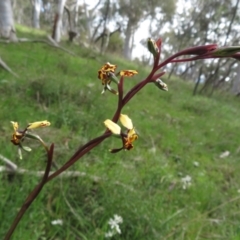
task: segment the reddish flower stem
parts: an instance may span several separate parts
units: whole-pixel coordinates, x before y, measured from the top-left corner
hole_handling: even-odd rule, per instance
[[[52,174],[48,177],[47,182],[51,180],[59,175],[64,171],[70,167],[71,166],[84,155],[96,146],[98,145],[104,140],[110,136],[111,136],[112,133],[108,132],[109,133],[104,133],[104,134],[90,141],[86,144],[84,145],[76,151],[76,152],[63,166],[57,170]]]
[[[15,229],[22,218],[24,214],[39,194],[40,193],[48,178],[48,177],[51,167],[53,156],[54,145],[53,143],[50,147],[50,149],[47,154],[48,154],[48,159],[44,175],[41,181],[33,190],[29,195],[23,204],[20,210],[14,220],[4,239],[5,240],[9,240],[11,237]]]
[[[123,96],[123,86],[124,78],[125,77],[121,76],[120,81],[118,85],[118,94],[119,92],[118,99],[118,106],[116,111],[112,119],[113,122],[117,122],[119,118],[119,116],[121,112],[123,105],[123,100],[122,102]]]

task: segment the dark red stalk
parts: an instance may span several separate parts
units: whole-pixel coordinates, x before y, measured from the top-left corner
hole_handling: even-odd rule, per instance
[[[64,171],[74,164],[76,161],[92,149],[96,146],[98,145],[105,139],[112,135],[112,133],[110,132],[108,132],[90,141],[86,144],[79,148],[76,152],[62,167],[57,170],[52,174],[48,177],[47,182],[51,180],[59,175]]]
[[[239,61],[240,61],[240,53],[236,53],[235,55],[234,53],[231,57]]]
[[[121,112],[123,105],[123,100],[122,102],[123,96],[123,86],[124,78],[125,77],[121,76],[118,86],[118,94],[119,92],[118,99],[118,106],[116,111],[112,119],[113,122],[117,122],[119,118],[119,116]]]
[[[205,56],[213,51],[217,48],[217,44],[209,44],[211,45],[207,45],[201,46],[188,48],[181,51],[171,56],[157,66],[157,69],[159,69],[168,64],[169,63],[174,62],[173,59],[174,59],[181,56],[186,55],[198,55],[198,57],[197,59],[200,59],[199,56],[204,55],[206,55]]]
[[[164,75],[166,73],[164,72],[160,72],[162,73],[158,73],[153,76],[151,80],[151,81],[148,82],[155,82],[156,80],[157,79]]]
[[[152,78],[154,74],[157,70],[155,70],[154,67],[148,77],[137,84],[126,94],[122,101],[122,107],[126,105],[129,100],[139,91],[150,81],[151,81]]]
[[[29,195],[25,201],[17,215],[14,220],[4,239],[5,240],[9,240],[22,217],[29,207],[39,194],[47,181],[48,177],[51,167],[53,156],[54,144],[52,144],[47,154],[48,154],[48,159],[44,175],[41,181],[33,190]]]

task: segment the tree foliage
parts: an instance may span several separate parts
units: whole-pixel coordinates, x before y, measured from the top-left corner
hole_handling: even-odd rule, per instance
[[[220,0],[208,1],[201,0],[199,1],[191,1],[192,4],[188,7],[184,8],[182,11],[175,14],[174,24],[165,35],[166,39],[171,51],[174,51],[185,48],[189,46],[199,45],[213,43],[217,43],[223,47],[227,44],[234,45],[238,45],[240,34],[238,30],[240,20],[237,11],[238,11],[239,1],[224,1]],[[197,62],[185,64],[184,67],[174,66],[173,71],[181,74],[181,76],[196,82],[196,85],[194,91],[194,95],[196,92],[205,93],[211,95],[215,89],[220,87],[225,88],[230,88],[232,84],[226,84],[226,81],[233,82],[236,76],[236,71],[230,71],[230,69],[237,69],[237,64],[226,59],[219,62],[209,61],[204,67],[201,62]],[[165,49],[165,54],[169,54],[169,51]]]

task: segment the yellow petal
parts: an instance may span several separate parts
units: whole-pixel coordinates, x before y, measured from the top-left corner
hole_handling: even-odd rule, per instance
[[[19,126],[18,123],[19,122],[15,122],[11,121],[12,124],[15,132],[17,131]]]
[[[132,121],[127,115],[121,114],[120,115],[120,120],[123,126],[127,128],[128,129],[133,129],[133,126]]]
[[[114,134],[120,135],[121,130],[120,126],[115,123],[109,119],[108,119],[104,121],[105,126]]]
[[[49,122],[46,120],[42,121],[41,121],[30,123],[29,124],[27,128],[27,129],[31,129],[35,128],[42,127],[50,126],[50,122]]]
[[[136,74],[137,74],[139,73],[135,70],[124,70],[120,71],[120,76],[130,77]]]
[[[102,66],[101,70],[107,72],[115,72],[115,70],[117,67],[117,65],[111,64],[108,62],[106,64]]]
[[[134,128],[133,128],[129,130],[128,133],[128,139],[131,143],[138,139],[138,137],[137,133],[136,133]]]

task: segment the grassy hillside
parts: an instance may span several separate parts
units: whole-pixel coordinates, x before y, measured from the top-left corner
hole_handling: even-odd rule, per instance
[[[153,85],[147,86],[130,101],[123,113],[130,116],[139,134],[139,138],[134,144],[134,149],[130,151],[122,151],[116,154],[109,153],[107,149],[121,146],[121,142],[112,136],[80,160],[70,169],[86,173],[85,177],[57,178],[46,185],[39,196],[23,217],[12,238],[16,240],[51,240],[102,240],[110,229],[109,220],[116,214],[122,217],[123,221],[120,225],[121,235],[116,234],[112,239],[136,240],[157,240],[162,239],[189,240],[218,239],[235,240],[240,239],[239,213],[240,195],[240,168],[239,157],[240,145],[238,132],[240,123],[239,99],[232,96],[220,95],[210,99],[201,96],[191,97],[192,86],[172,77],[168,82],[169,92],[162,92]],[[22,129],[30,122],[48,119],[52,125],[48,128],[34,130],[48,143],[55,143],[54,160],[60,165],[66,161],[78,147],[103,133],[105,129],[103,123],[104,119],[111,118],[117,106],[117,97],[107,92],[101,96],[102,86],[97,77],[97,71],[107,61],[118,65],[118,69],[137,69],[140,75],[125,80],[125,91],[147,76],[149,70],[113,55],[100,55],[96,52],[65,44],[65,47],[77,55],[73,56],[61,50],[42,43],[19,43],[15,44],[1,44],[0,56],[19,77],[15,76],[0,68],[0,88],[1,154],[16,163],[18,167],[34,171],[45,170],[45,154],[38,144],[29,142],[28,146],[35,150],[30,153],[23,153],[23,160],[18,160],[17,149],[10,141],[13,130],[10,121],[18,121]],[[29,193],[39,181],[39,177],[27,174],[10,176],[1,172],[0,197],[0,240],[6,234],[19,208]],[[31,33],[21,30],[19,36],[37,38],[44,37],[42,33]],[[59,219],[63,221],[63,225],[52,225],[52,221]],[[229,151],[230,155],[224,159],[219,156],[225,151]],[[191,178],[190,184],[183,183]]]

